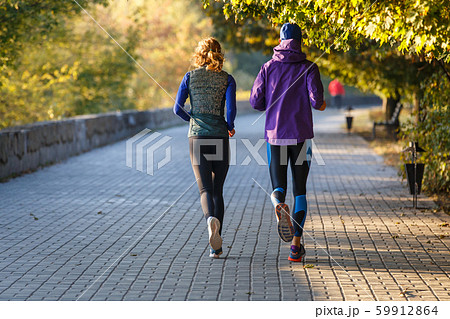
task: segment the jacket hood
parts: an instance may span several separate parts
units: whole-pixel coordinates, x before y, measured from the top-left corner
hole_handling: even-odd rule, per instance
[[[295,63],[300,62],[306,59],[306,55],[301,51],[301,44],[299,41],[292,39],[284,40],[278,45],[274,49],[273,60],[285,63]]]

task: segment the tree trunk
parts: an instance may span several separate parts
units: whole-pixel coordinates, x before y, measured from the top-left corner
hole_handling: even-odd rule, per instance
[[[397,97],[393,96],[395,97],[387,97],[383,98],[383,105],[384,119],[385,121],[389,121],[392,117],[395,109],[400,99],[397,95]]]

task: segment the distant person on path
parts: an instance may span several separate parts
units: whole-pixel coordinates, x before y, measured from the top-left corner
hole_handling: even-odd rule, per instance
[[[310,142],[313,137],[313,123],[311,107],[323,111],[326,107],[323,95],[323,87],[317,65],[306,59],[306,55],[301,50],[301,30],[299,25],[287,23],[282,26],[280,34],[280,44],[274,48],[274,53],[272,59],[263,65],[252,87],[250,102],[254,109],[266,112],[265,135],[269,165],[269,171],[273,189],[271,197],[277,220],[278,234],[283,241],[288,242],[292,240],[289,261],[300,262],[305,253],[301,240],[307,212],[306,185],[312,152]],[[293,178],[293,191],[295,199],[294,210],[291,217],[289,207],[285,203],[287,188],[287,171],[289,161]]]
[[[222,254],[222,241],[221,237],[224,213],[223,187],[229,167],[229,138],[235,134],[234,123],[236,115],[236,83],[233,77],[222,70],[224,58],[219,42],[211,37],[199,42],[194,55],[195,64],[198,68],[185,74],[181,82],[174,107],[174,113],[186,121],[190,122],[188,135],[189,139],[190,159],[201,197],[201,205],[207,224],[209,235],[210,257],[217,258]],[[184,106],[189,95],[191,105],[190,112],[185,111]],[[224,117],[225,102],[226,100],[226,121]]]
[[[341,83],[336,79],[335,79],[329,83],[328,89],[330,94],[333,98],[333,104],[339,109],[341,108],[342,104],[342,98],[345,94],[345,90]]]

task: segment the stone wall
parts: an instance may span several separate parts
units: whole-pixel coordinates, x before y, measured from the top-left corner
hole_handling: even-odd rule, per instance
[[[8,128],[0,131],[0,179],[33,170],[43,165],[47,165],[90,150],[94,148],[109,144],[131,136],[145,128],[156,129],[181,124],[182,120],[174,115],[171,108],[148,111],[128,111],[79,116],[58,121],[40,122],[28,125]]]

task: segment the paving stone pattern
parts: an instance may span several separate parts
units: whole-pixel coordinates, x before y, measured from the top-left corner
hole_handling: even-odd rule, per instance
[[[275,218],[269,197],[270,185],[267,167],[258,165],[252,157],[249,165],[231,166],[225,186],[224,256],[215,261],[208,257],[208,236],[188,155],[187,125],[160,131],[171,137],[172,161],[151,176],[125,166],[125,141],[104,147],[9,181],[0,185],[0,300],[450,300],[450,248],[449,228],[441,225],[450,222],[450,216],[433,210],[434,204],[422,195],[418,204],[425,210],[412,210],[411,196],[394,169],[386,166],[361,138],[341,132],[342,114],[332,110],[324,113],[314,113],[317,124],[315,142],[326,165],[320,167],[314,160],[308,184],[308,213],[304,238],[307,255],[303,263],[292,263],[287,260],[290,245],[278,240]],[[242,163],[250,154],[239,139],[248,137],[254,146],[263,133],[264,117],[252,125],[259,114],[239,116],[236,124],[237,164]],[[261,157],[266,158],[264,145],[260,150]],[[292,206],[292,195],[287,202]]]

